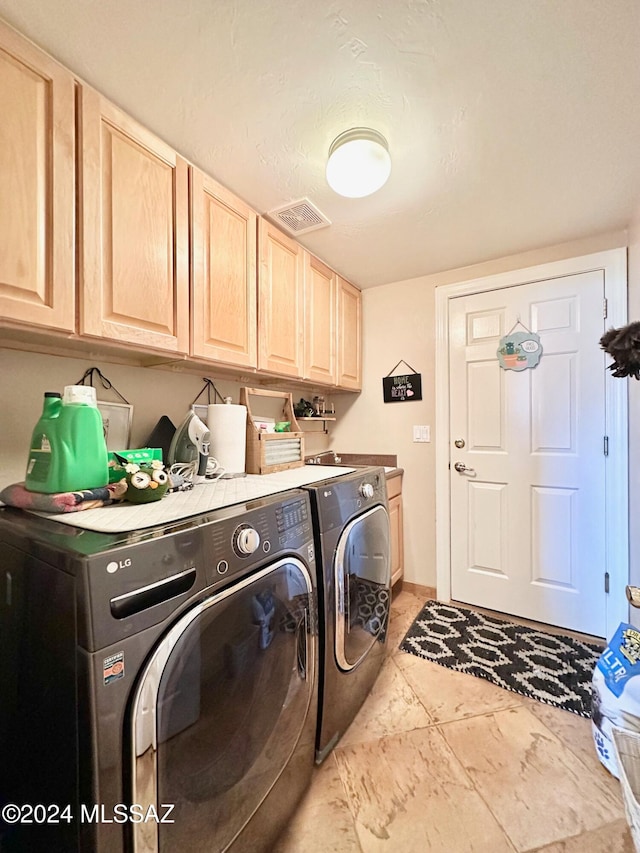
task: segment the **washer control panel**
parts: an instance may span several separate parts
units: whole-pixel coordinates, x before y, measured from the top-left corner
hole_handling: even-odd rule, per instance
[[[258,548],[261,540],[258,531],[248,524],[242,524],[234,532],[232,541],[234,549],[239,556],[249,556],[255,552]]]
[[[298,541],[303,539],[311,533],[311,528],[309,516],[309,507],[307,501],[299,500],[278,507],[275,514],[278,532],[278,539],[280,547],[291,547]]]
[[[210,584],[228,584],[235,578],[243,576],[268,560],[275,559],[283,552],[300,551],[308,558],[308,548],[313,545],[313,534],[308,494],[301,491],[291,492],[281,498],[271,497],[254,501],[245,506],[235,505],[221,509],[217,514],[217,518],[207,525],[203,531],[202,554]]]
[[[373,498],[375,493],[374,486],[369,482],[364,482],[359,486],[359,491],[363,498],[368,499],[366,500]]]

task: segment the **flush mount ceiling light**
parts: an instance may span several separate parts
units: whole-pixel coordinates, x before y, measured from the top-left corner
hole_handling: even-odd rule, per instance
[[[391,160],[386,139],[377,131],[367,128],[353,128],[339,135],[330,146],[326,171],[327,183],[337,193],[348,198],[359,198],[367,196],[375,192],[383,186],[389,177],[391,169]]]

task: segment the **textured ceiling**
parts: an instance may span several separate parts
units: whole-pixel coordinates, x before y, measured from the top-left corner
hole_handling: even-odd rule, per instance
[[[358,285],[365,287],[404,279],[625,227],[640,199],[640,3],[636,0],[363,0],[316,3],[303,0],[25,0],[0,0],[0,15],[262,213],[306,196],[333,222],[329,228],[300,237],[301,242]],[[329,143],[342,131],[358,125],[374,127],[386,136],[394,163],[388,184],[370,198],[350,200],[335,195],[326,184],[324,170]]]

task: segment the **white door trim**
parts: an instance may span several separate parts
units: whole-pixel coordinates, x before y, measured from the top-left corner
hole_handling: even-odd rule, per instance
[[[627,324],[627,251],[621,248],[475,279],[436,288],[436,367],[435,376],[436,410],[436,564],[437,599],[449,602],[451,593],[450,526],[449,369],[449,301],[454,298],[594,270],[603,270],[605,277],[605,293],[608,303],[607,327],[618,327]],[[607,599],[606,634],[609,639],[621,621],[628,621],[629,611],[625,591],[629,576],[628,466],[628,380],[614,379],[607,370],[605,386],[606,428],[609,439],[609,454],[606,460],[605,488],[606,522],[606,569],[610,577],[610,593]]]

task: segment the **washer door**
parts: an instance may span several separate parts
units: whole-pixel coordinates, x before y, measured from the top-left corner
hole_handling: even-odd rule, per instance
[[[346,671],[353,669],[367,654],[375,642],[384,642],[389,615],[390,599],[390,527],[388,514],[385,508],[379,505],[352,520],[345,528],[338,542],[334,562],[334,575],[336,594],[336,607],[335,656],[339,667]]]
[[[160,642],[142,675],[132,704],[132,802],[164,812],[163,804],[174,804],[169,823],[143,822],[133,825],[133,846],[136,853],[184,850],[213,852],[226,850],[262,802],[291,757],[303,731],[314,689],[316,628],[312,580],[304,564],[294,559],[281,561],[203,601],[186,613]]]

